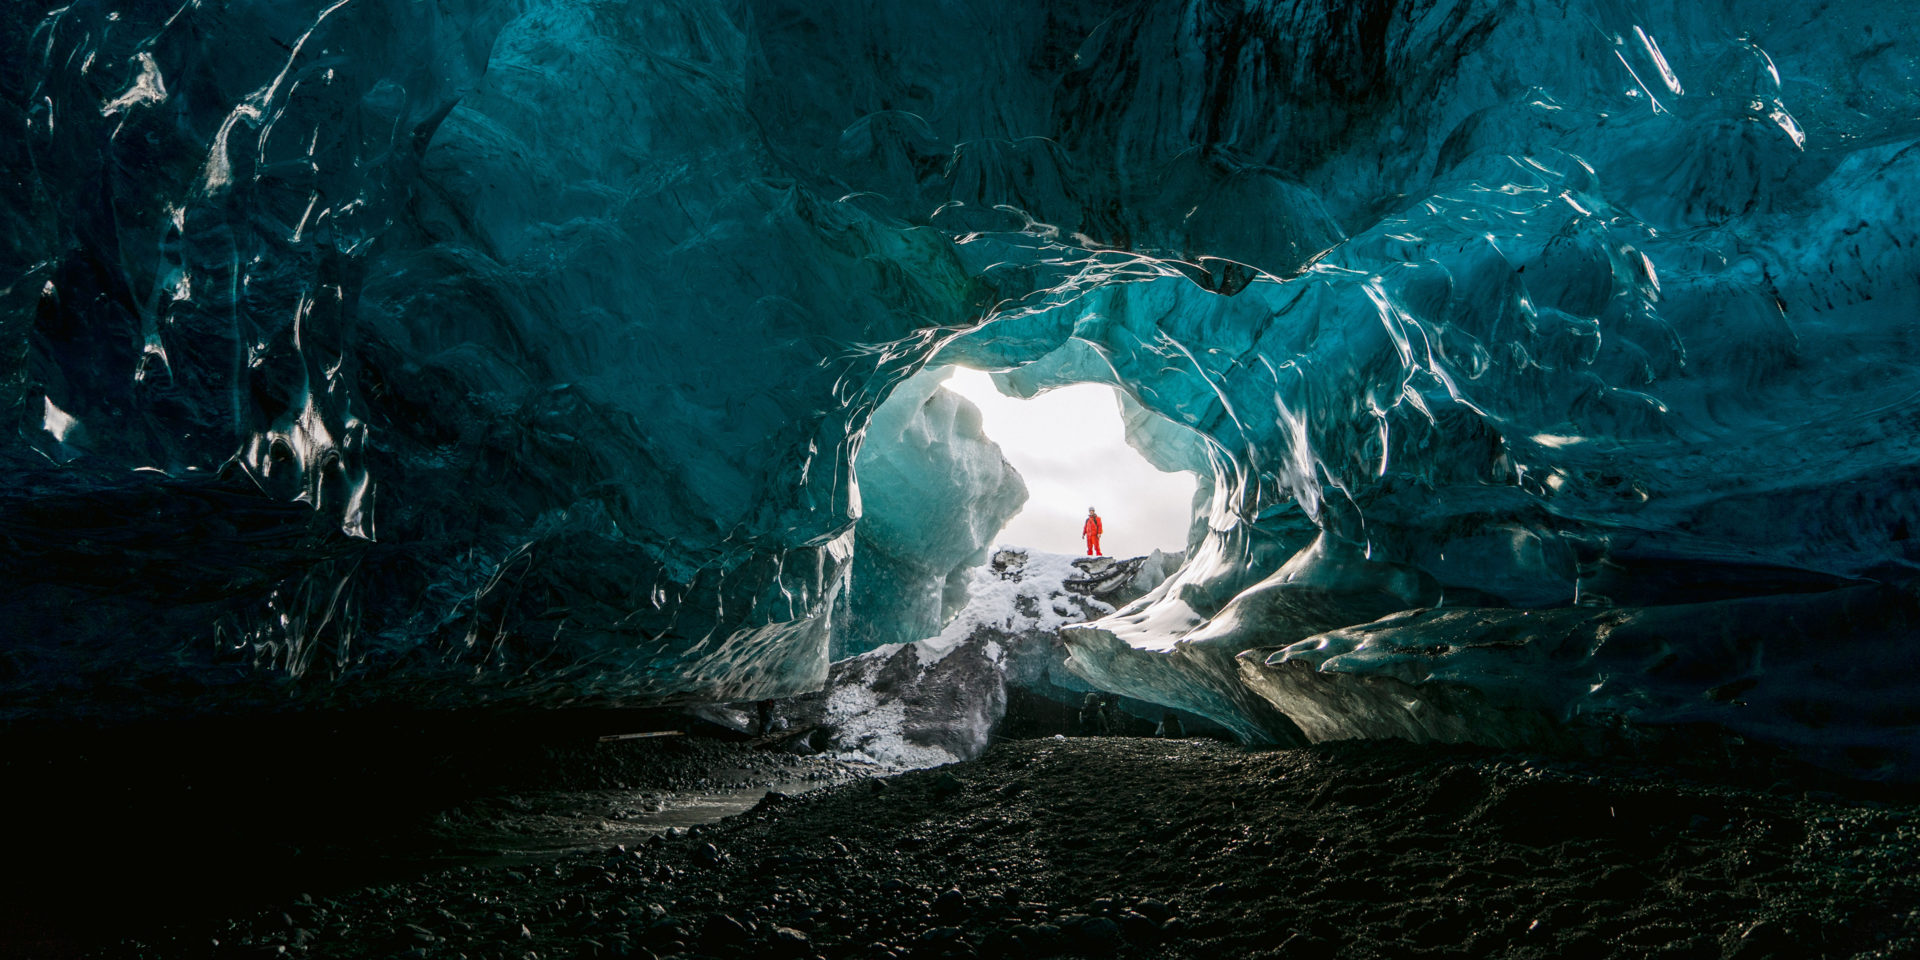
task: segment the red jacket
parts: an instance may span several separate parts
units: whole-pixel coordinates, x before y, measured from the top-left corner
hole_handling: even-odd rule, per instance
[[[1083,526],[1083,537],[1092,537],[1101,535],[1102,531],[1102,526],[1100,518],[1096,515],[1089,515]]]

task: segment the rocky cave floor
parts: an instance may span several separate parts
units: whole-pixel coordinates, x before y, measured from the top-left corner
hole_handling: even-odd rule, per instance
[[[348,869],[316,889],[271,896],[244,911],[162,923],[80,952],[111,957],[227,956],[493,958],[623,957],[808,958],[1132,957],[1149,958],[1764,958],[1920,956],[1920,801],[1910,792],[1843,784],[1757,765],[1734,772],[1376,743],[1259,751],[1208,741],[1111,737],[1006,741],[975,762],[878,778],[823,758],[767,757],[739,744],[651,744],[628,751],[620,787],[792,782],[796,776],[831,785],[801,795],[773,794],[744,813],[704,826],[586,850],[419,862],[372,882]],[[442,845],[473,823],[524,816],[607,822],[622,807],[598,789],[509,794],[421,820]]]

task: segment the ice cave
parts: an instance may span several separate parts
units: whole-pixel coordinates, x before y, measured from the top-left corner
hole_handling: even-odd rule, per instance
[[[1920,9],[1859,0],[20,0],[0,11],[0,408],[0,701],[12,822],[52,823],[10,886],[0,953],[65,956],[1116,956],[1889,957],[1920,949],[1920,609],[1920,125]],[[1195,475],[1184,542],[1094,563],[995,540],[1030,494],[967,400],[939,385],[964,366],[1016,399],[1092,383],[1116,392],[1128,446],[1157,470]],[[663,807],[725,781],[710,750],[817,764],[821,789],[579,861],[602,887],[564,888],[584,840],[453,860],[423,840],[535,821],[524,790],[622,790],[655,776]],[[1023,888],[1012,875],[1046,859],[1012,812],[1047,784],[1111,793],[1153,749],[1234,804],[1124,833],[1234,856],[1102,894],[1078,867]],[[1376,875],[1257,816],[1333,817],[1362,837],[1399,817],[1453,817],[1492,877],[1593,869],[1484,916],[1433,901],[1389,921],[1356,905],[1410,900],[1411,867]],[[1492,852],[1637,816],[1665,852],[1710,822],[1729,855],[1820,881],[1743,908],[1651,863]],[[136,808],[168,810],[179,857],[221,830],[227,877],[211,887],[114,872],[92,837]],[[874,920],[802,862],[904,858],[874,896],[921,920]],[[369,906],[314,895],[429,866],[472,872]],[[1004,810],[955,835],[896,832],[976,800]],[[103,926],[74,904],[99,891],[164,905]],[[845,816],[845,830],[782,828],[858,801],[918,812]],[[1685,770],[1722,793],[1649,785]],[[1655,843],[1618,824],[1593,844]],[[511,779],[520,805],[473,799]],[[545,884],[540,910],[500,906]],[[1233,886],[1262,875],[1287,897]]]

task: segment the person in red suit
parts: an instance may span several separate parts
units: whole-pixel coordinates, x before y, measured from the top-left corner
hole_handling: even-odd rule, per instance
[[[1101,556],[1100,539],[1102,531],[1102,522],[1094,508],[1090,506],[1087,518],[1083,525],[1083,536],[1087,542],[1087,556]]]

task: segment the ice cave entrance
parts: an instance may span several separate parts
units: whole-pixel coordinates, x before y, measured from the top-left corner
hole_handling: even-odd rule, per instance
[[[1136,556],[1158,549],[1171,553],[1186,550],[1197,480],[1193,472],[1163,472],[1126,442],[1118,393],[1108,385],[1085,383],[1056,388],[1027,400],[1001,394],[985,371],[955,366],[943,386],[974,403],[981,411],[984,434],[995,442],[1026,484],[1030,496],[1021,511],[1012,517],[993,542],[1057,553],[1079,553],[1085,549],[1079,535],[1089,506],[1098,508],[1107,532],[1101,547],[1110,556]]]

